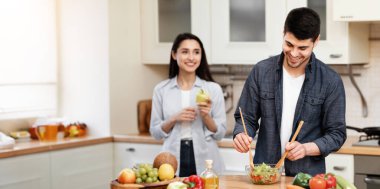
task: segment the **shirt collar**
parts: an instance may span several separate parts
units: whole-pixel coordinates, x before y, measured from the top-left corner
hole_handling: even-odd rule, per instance
[[[175,78],[170,79],[170,88],[174,88],[175,87],[179,88],[179,85],[177,81],[177,76],[173,77]],[[199,88],[201,87],[203,82],[202,83],[202,79],[197,76],[196,75],[196,79],[193,85],[193,87],[199,87]]]

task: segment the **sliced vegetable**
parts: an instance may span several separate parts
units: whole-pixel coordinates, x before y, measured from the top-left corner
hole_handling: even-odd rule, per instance
[[[286,189],[305,189],[303,187],[296,185],[290,185],[290,184],[286,186]]]
[[[301,173],[299,173],[294,177],[293,182],[292,184],[295,185],[300,186],[304,188],[309,188],[309,180],[313,177],[309,174],[300,172]]]

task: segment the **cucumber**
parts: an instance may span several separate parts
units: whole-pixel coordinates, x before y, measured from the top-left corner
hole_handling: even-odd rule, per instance
[[[337,181],[337,185],[340,185],[338,186],[344,189],[357,189],[353,184],[349,182],[341,176],[337,175],[335,175],[335,177]]]
[[[336,189],[343,189],[337,182],[336,187]]]

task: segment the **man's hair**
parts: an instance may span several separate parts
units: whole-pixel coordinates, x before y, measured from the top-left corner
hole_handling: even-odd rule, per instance
[[[317,39],[320,33],[320,18],[318,14],[313,10],[309,8],[304,7],[300,8],[297,8],[290,11],[285,21],[284,29],[284,33],[289,32],[293,34],[297,39],[301,40],[310,39],[310,37],[314,43],[316,39]]]

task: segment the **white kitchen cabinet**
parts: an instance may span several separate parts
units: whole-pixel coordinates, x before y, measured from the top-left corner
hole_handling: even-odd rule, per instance
[[[257,0],[253,1],[239,0],[211,0],[211,39],[212,43],[211,48],[211,59],[213,63],[220,64],[254,64],[261,60],[280,53],[281,49],[283,32],[283,26],[286,9],[286,1],[266,0]]]
[[[249,154],[247,153],[240,153],[233,148],[219,148],[220,152],[221,155],[225,164],[225,170],[223,174],[224,175],[242,175],[246,174],[245,171],[245,166],[249,164]],[[253,150],[253,154],[254,156],[254,152]]]
[[[114,142],[114,175],[117,176],[120,171],[125,168],[131,168],[135,165],[141,163],[149,163],[153,164],[154,159],[156,155],[162,151],[162,145],[160,144],[150,144],[136,143]]]
[[[256,0],[252,1],[242,0],[208,0],[200,2],[197,0],[192,0],[190,13],[191,23],[191,28],[189,30],[200,37],[204,44],[210,63],[215,64],[254,64],[271,56],[281,53],[283,40],[283,28],[287,13],[294,8],[307,6],[317,11],[321,18],[321,39],[314,51],[318,59],[328,64],[363,64],[369,62],[369,23],[359,23],[337,22],[333,20],[333,1],[324,0],[320,1],[306,0],[289,0],[285,1],[267,0]],[[141,5],[141,42],[142,62],[150,64],[168,64],[170,55],[171,42],[160,41],[160,36],[169,32],[160,31],[160,27],[167,28],[173,27],[163,21],[171,23],[169,18],[176,17],[172,15],[164,17],[159,15],[159,0],[142,0]],[[181,22],[185,27],[186,22]]]
[[[308,7],[318,12],[321,19],[321,39],[314,51],[316,57],[325,63],[330,64],[358,64],[369,63],[369,25],[366,23],[359,23],[337,22],[333,20],[333,2],[336,1],[324,0],[319,1],[307,0],[287,0],[287,13],[294,8],[301,7]]]
[[[330,172],[336,174],[337,174],[348,180],[349,182],[353,183],[354,181],[354,156],[349,154],[331,154],[326,157],[326,173]]]
[[[55,151],[51,152],[51,169],[52,189],[65,189],[69,188],[84,189],[100,189],[109,188],[109,184],[113,177],[112,171],[113,171],[113,143],[107,143],[105,144],[101,144],[77,148]]]
[[[196,35],[201,39],[207,54],[209,54],[210,44],[210,16],[209,12],[210,0],[140,0],[141,12],[141,47],[142,63],[147,64],[168,64],[170,61],[170,55],[172,43],[177,34],[186,32],[190,32]]]
[[[336,21],[380,21],[380,11],[378,10],[380,6],[380,1],[376,0],[360,0],[362,1],[354,0],[333,0],[333,19]]]
[[[50,160],[49,153],[37,153],[39,154],[25,155],[16,157],[0,159],[0,189],[24,189],[28,188],[33,189],[50,189]]]

